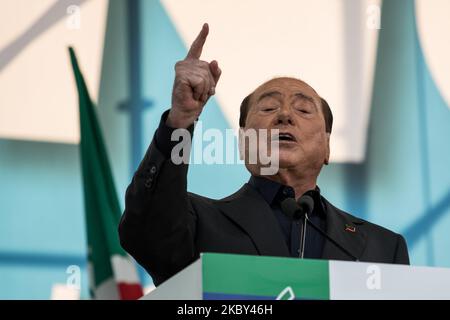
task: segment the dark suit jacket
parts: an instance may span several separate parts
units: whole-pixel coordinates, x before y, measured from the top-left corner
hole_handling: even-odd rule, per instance
[[[198,258],[200,252],[210,252],[291,257],[278,222],[271,209],[259,193],[247,184],[231,196],[220,200],[214,200],[187,192],[187,165],[175,165],[160,152],[153,141],[126,191],[126,206],[119,228],[120,241],[122,246],[148,271],[157,286]],[[387,263],[409,264],[407,246],[403,237],[386,229],[353,216],[335,207],[323,198],[326,207],[327,217],[327,233],[336,241],[361,261]],[[322,259],[353,260],[330,241],[325,241]],[[348,227],[355,228],[355,232],[347,231]]]

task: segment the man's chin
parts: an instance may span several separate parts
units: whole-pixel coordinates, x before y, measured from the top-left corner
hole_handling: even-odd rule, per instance
[[[285,169],[293,167],[298,163],[298,159],[292,158],[294,157],[290,157],[284,156],[286,157],[280,156],[279,161],[279,168],[281,169]]]

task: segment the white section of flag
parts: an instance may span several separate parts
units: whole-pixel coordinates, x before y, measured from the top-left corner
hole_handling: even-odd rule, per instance
[[[116,280],[113,278],[108,278],[95,288],[95,291],[94,295],[96,300],[120,300],[119,290],[117,284]]]
[[[122,283],[131,284],[140,283],[137,272],[136,267],[128,256],[126,257],[119,255],[113,255],[111,258],[111,262],[113,270],[114,275],[118,283]]]

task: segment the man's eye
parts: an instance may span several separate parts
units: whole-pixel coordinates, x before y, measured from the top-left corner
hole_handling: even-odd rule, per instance
[[[296,108],[296,110],[303,114],[309,114],[312,112],[307,108],[301,107],[303,108]]]
[[[268,112],[276,110],[276,107],[263,107],[262,109],[263,111]]]

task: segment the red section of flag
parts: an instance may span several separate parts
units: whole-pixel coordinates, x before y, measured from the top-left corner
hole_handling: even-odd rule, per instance
[[[119,295],[121,300],[136,300],[142,297],[143,295],[143,291],[141,285],[137,283],[133,284],[121,283],[117,283],[119,291]]]

